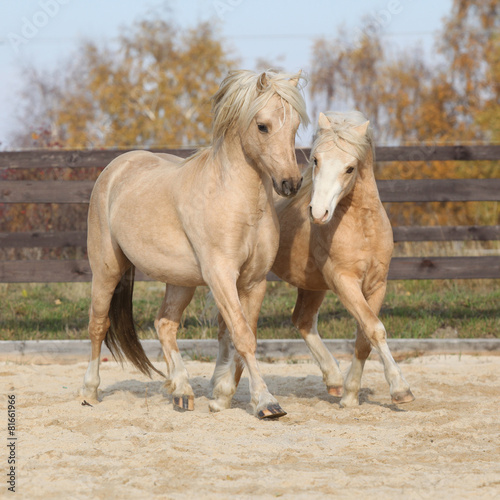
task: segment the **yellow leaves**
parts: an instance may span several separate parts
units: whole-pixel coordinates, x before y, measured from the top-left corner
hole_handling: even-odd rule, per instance
[[[57,87],[60,94],[43,116],[50,116],[52,129],[57,131],[57,140],[62,146],[70,148],[136,147],[149,148],[162,146],[171,148],[206,144],[210,138],[210,97],[216,90],[221,78],[234,64],[209,23],[202,23],[190,30],[183,31],[163,20],[142,20],[118,39],[118,47],[114,50],[99,47],[93,43],[84,43],[71,59],[79,63],[61,69],[62,78]],[[34,84],[38,88],[48,85],[41,76]],[[33,135],[30,140],[37,140],[38,136]]]

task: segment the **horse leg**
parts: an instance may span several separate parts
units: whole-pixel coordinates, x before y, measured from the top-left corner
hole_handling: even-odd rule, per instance
[[[365,362],[371,351],[371,344],[361,329],[359,325],[357,327],[355,345],[355,350],[352,362],[344,382],[344,394],[340,402],[341,407],[350,407],[359,405],[359,391],[361,387],[361,380]]]
[[[344,388],[345,393],[341,400],[341,406],[350,406],[359,404],[358,395],[360,386],[363,367],[372,347],[377,351],[383,364],[385,377],[389,385],[393,403],[403,403],[413,401],[414,397],[399,367],[394,360],[388,347],[385,327],[377,316],[385,295],[385,284],[379,288],[366,300],[360,288],[358,280],[354,277],[349,277],[344,274],[335,281],[336,290],[343,303],[358,323],[358,331],[354,359],[345,381]]]
[[[177,332],[183,312],[191,301],[196,288],[175,286],[167,284],[164,299],[154,322],[157,333],[161,343],[168,371],[165,386],[172,395],[172,399],[174,408],[180,411],[185,410],[194,410],[194,393],[188,379],[188,374],[181,357],[176,339]]]
[[[215,369],[211,380],[213,401],[212,399],[209,404],[210,411],[215,412],[230,408],[232,398],[235,392],[241,376],[242,368],[241,369],[242,362],[241,358],[236,352],[232,353],[230,333],[222,316],[219,312],[218,319],[219,330],[218,333],[218,343],[219,349]],[[238,367],[239,376],[235,373]]]
[[[120,281],[121,275],[120,271],[112,275],[94,270],[92,279],[91,302],[89,317],[89,335],[91,342],[91,354],[89,364],[84,379],[84,384],[80,392],[81,396],[94,402],[98,402],[98,395],[97,391],[100,383],[99,368],[102,343],[110,326],[110,322],[108,314],[112,298],[116,287]]]
[[[260,373],[255,355],[257,346],[255,333],[259,311],[266,291],[266,280],[262,281],[250,289],[243,292],[240,300],[235,282],[228,277],[224,280],[220,275],[211,284],[212,293],[225,323],[229,328],[230,335],[238,355],[240,356],[249,372],[251,403],[255,414],[260,418],[276,418],[287,414],[281,408],[276,400],[270,393],[265,382]],[[243,365],[235,361],[235,367],[233,372],[234,388],[242,373]],[[222,384],[215,384],[214,393],[218,396],[224,390]],[[210,408],[214,411],[218,410],[217,404],[212,404]]]
[[[219,313],[219,330],[218,337],[219,349],[217,361],[212,380],[213,394],[214,400],[210,402],[210,407],[211,411],[217,411],[230,408],[231,400],[235,393],[245,366],[242,358],[238,352],[231,353],[230,345],[231,343],[230,333],[221,315]],[[261,285],[264,294],[243,294],[240,298],[242,308],[246,318],[255,336],[257,335],[257,326],[259,314],[266,288]]]
[[[337,361],[326,347],[319,334],[317,328],[318,315],[319,309],[326,294],[326,291],[310,291],[299,288],[296,304],[292,316],[292,320],[294,324],[299,330],[314,359],[319,366],[323,374],[323,379],[326,385],[329,394],[335,396],[341,396],[343,388],[343,377]]]

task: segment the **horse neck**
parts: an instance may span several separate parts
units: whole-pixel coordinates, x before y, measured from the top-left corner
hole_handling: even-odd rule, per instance
[[[272,200],[272,181],[269,175],[265,174],[259,170],[257,166],[251,162],[242,149],[239,137],[234,135],[226,138],[221,146],[214,154],[214,161],[218,166],[220,170],[221,181],[227,189],[232,189],[233,185],[237,191],[241,191],[242,201],[249,202],[256,197],[260,197],[264,193],[267,201]]]

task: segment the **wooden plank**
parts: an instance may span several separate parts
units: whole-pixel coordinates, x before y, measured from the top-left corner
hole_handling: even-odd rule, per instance
[[[418,257],[392,258],[389,274],[389,280],[429,279],[500,279],[500,256],[486,256],[484,257]],[[0,262],[0,282],[8,283],[53,282],[86,282],[91,281],[91,273],[88,260],[80,260],[3,261]],[[136,280],[141,281],[151,281],[148,277],[137,271]],[[280,280],[271,272],[268,276],[269,281]]]
[[[500,225],[492,226],[476,226],[399,226],[393,227],[394,242],[411,241],[463,241],[467,240],[486,241],[500,240]]]
[[[397,161],[469,161],[475,160],[479,161],[488,160],[500,160],[500,145],[486,145],[468,146],[464,145],[448,146],[422,145],[412,146],[380,147],[376,148],[376,162]]]
[[[0,282],[9,283],[24,283],[71,282],[86,282],[91,281],[91,273],[89,264],[87,260],[38,260],[36,261],[0,261]]]
[[[71,231],[49,232],[44,232],[34,231],[36,232],[0,233],[0,248],[54,248],[77,247],[86,247],[87,241],[87,231]]]
[[[385,180],[377,181],[381,199],[384,202],[477,201],[500,201],[500,178],[494,179],[451,179],[397,180]],[[88,203],[94,182],[90,181],[0,181],[0,203]]]
[[[95,181],[0,181],[0,203],[88,203],[90,199],[90,195]]]
[[[134,149],[81,150],[32,150],[13,152],[4,152],[0,153],[0,169],[37,168],[70,168],[93,167],[104,167],[115,158],[126,152],[140,149],[139,147]],[[157,152],[168,153],[185,158],[194,153],[196,149],[162,149],[151,149],[150,152]]]
[[[43,149],[0,153],[0,169],[35,168],[104,167],[117,156],[133,149],[83,150],[51,150]],[[387,147],[383,146],[376,148],[376,159],[381,162],[394,161],[443,161],[500,160],[500,145],[474,145],[438,146],[421,144],[423,145]],[[197,149],[182,149],[154,148],[149,151],[168,153],[185,158],[193,153]],[[308,158],[310,154],[310,148],[297,148],[296,153],[299,163],[303,163],[304,155]]]
[[[88,260],[84,259],[78,260],[46,260],[24,261],[0,261],[0,282],[9,283],[31,283],[66,282],[89,282],[93,278]],[[150,281],[152,280],[148,277],[137,270],[136,275],[136,281]]]
[[[500,279],[500,256],[486,256],[484,257],[417,257],[393,258],[390,266],[388,279],[393,280],[422,279]]]
[[[398,226],[393,228],[394,242],[413,241],[491,241],[500,240],[500,225],[494,226]],[[87,231],[70,231],[48,232],[33,231],[35,232],[0,233],[0,248],[49,248],[86,247]]]
[[[441,202],[452,201],[500,201],[500,178],[492,179],[434,179],[412,180],[378,180],[377,184],[382,202],[426,202],[437,201]]]

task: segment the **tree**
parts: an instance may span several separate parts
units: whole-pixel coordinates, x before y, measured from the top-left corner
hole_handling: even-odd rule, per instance
[[[40,71],[32,67],[26,68],[20,103],[20,128],[14,136],[13,146],[31,148],[80,148],[131,147],[150,148],[154,146],[176,147],[206,144],[210,138],[210,98],[216,91],[222,78],[235,65],[210,23],[202,23],[190,30],[182,31],[167,21],[146,19],[123,31],[115,48],[102,48],[91,42],[84,43],[66,64],[53,71]],[[85,230],[87,207],[82,205],[32,204],[13,204],[0,206],[1,231],[5,232],[39,230]],[[33,168],[3,172],[10,179],[95,179],[101,169],[56,169],[44,170]],[[24,256],[31,258],[81,257],[81,249],[39,249]],[[4,259],[18,258],[26,251],[17,249],[9,249],[0,251]]]
[[[121,35],[116,49],[102,48],[91,42],[84,43],[66,66],[49,76],[30,69],[23,93],[28,105],[21,117],[22,130],[15,135],[15,146],[61,146],[69,148],[183,146],[206,144],[210,136],[210,98],[216,91],[221,79],[234,64],[210,23],[202,23],[184,33],[171,23],[161,20],[142,20]],[[42,110],[33,114],[35,108]]]
[[[363,30],[359,39],[354,39],[341,27],[336,38],[332,40],[322,38],[317,40],[313,46],[310,91],[315,103],[315,115],[320,110],[354,108],[361,110],[368,116],[379,132],[383,135],[383,126],[380,121],[379,90],[379,80],[377,76],[384,61],[384,54],[379,34],[375,31]]]
[[[341,29],[334,41],[319,39],[313,50],[313,67],[311,75],[311,93],[316,105],[320,104],[322,110],[356,108],[365,113],[375,127],[376,141],[400,145],[412,144],[437,145],[478,142],[498,142],[500,134],[500,9],[497,0],[454,0],[449,17],[444,20],[442,32],[438,36],[437,49],[441,57],[439,63],[433,66],[426,62],[418,50],[407,50],[390,58],[385,54],[380,32],[373,29],[362,29],[360,38],[354,39]],[[389,207],[393,222],[411,224],[498,224],[498,210],[483,204],[456,204]],[[432,162],[404,163],[392,162],[378,167],[377,175],[381,178],[484,178],[500,176],[499,162]]]

